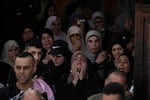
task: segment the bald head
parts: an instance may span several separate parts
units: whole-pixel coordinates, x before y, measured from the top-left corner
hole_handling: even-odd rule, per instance
[[[127,82],[126,83],[127,80],[125,74],[123,72],[116,70],[112,72],[111,72],[105,80],[105,85],[109,84],[107,83],[115,82],[120,84],[125,88],[126,88]]]
[[[29,89],[25,91],[22,97],[22,100],[42,100],[40,92],[36,90],[30,89]]]

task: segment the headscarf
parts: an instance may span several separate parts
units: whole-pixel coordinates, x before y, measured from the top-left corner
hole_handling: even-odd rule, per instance
[[[81,46],[83,52],[85,48],[84,42],[83,35],[80,28],[78,26],[74,25],[72,26],[70,26],[67,33],[67,40],[68,46],[70,51],[73,52],[72,50],[73,46],[70,39],[70,36],[76,33],[77,34],[78,33],[80,35],[81,39],[81,44],[82,48]]]
[[[57,16],[51,16],[49,17],[48,18],[46,22],[45,27],[46,28],[51,29],[52,25],[53,22],[57,20],[59,20],[61,22],[60,18]]]
[[[86,35],[85,40],[87,45],[88,39],[92,36],[97,36],[99,38],[100,42],[100,46],[103,46],[102,45],[102,38],[101,33],[95,30],[90,30]],[[86,45],[86,55],[88,59],[90,59],[91,62],[94,62],[97,56],[97,54],[100,52],[98,52],[95,54],[89,51]],[[101,48],[102,47],[100,47],[100,48]],[[99,49],[99,51],[100,51],[100,50]]]
[[[13,66],[14,64],[14,62],[10,61],[8,57],[8,53],[11,48],[13,47],[17,47],[19,51],[20,49],[18,43],[14,40],[9,40],[5,42],[3,50],[0,58],[1,60],[2,61],[9,64],[9,65]]]

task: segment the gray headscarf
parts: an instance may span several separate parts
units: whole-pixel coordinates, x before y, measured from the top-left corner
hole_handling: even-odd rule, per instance
[[[86,35],[85,40],[87,45],[87,43],[87,42],[89,38],[89,37],[93,36],[97,36],[99,38],[100,42],[100,46],[103,46],[102,45],[102,38],[101,33],[96,30],[90,30]],[[92,62],[94,62],[97,56],[97,54],[100,52],[95,53],[95,54],[88,50],[87,46],[86,47],[86,55],[88,59]],[[99,51],[101,51],[100,49]],[[100,48],[101,48],[102,47],[100,47]]]
[[[17,47],[19,51],[19,48],[20,50],[18,43],[14,40],[9,40],[5,42],[3,50],[1,54],[0,60],[3,62],[7,63],[12,66],[14,65],[14,62],[10,61],[8,55],[9,50],[13,47]]]

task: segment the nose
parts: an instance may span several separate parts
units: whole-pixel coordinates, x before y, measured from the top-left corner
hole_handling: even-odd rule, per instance
[[[24,71],[24,69],[22,67],[20,70],[20,73],[23,73]]]

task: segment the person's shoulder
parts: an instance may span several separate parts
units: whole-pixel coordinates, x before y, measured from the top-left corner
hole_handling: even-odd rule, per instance
[[[13,84],[13,85],[8,86],[0,88],[0,98],[11,98],[20,93],[21,92],[20,89],[17,88],[16,85]]]
[[[100,93],[96,93],[98,94],[94,94],[88,97],[87,100],[101,100],[101,98],[102,94]]]

